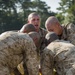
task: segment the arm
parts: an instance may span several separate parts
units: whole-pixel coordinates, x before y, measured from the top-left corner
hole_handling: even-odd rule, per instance
[[[25,59],[26,57],[25,61],[28,71],[29,75],[39,75],[39,65],[38,61],[37,56],[36,48],[31,38],[26,42],[25,49],[26,47],[25,54]]]
[[[49,50],[46,48],[45,48],[42,54],[41,59],[41,63],[42,75],[53,75],[53,58],[50,54],[50,50]]]

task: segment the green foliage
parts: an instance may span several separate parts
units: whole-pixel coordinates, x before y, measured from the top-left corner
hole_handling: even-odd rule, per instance
[[[56,16],[61,24],[65,23],[63,21],[65,18],[64,14],[63,16],[62,13],[57,14]]]
[[[75,24],[75,16],[72,15],[74,14],[69,14],[65,17],[64,24],[73,23]]]
[[[62,0],[59,2],[60,6],[60,7],[56,9],[62,12],[61,13],[64,15],[64,20],[63,21],[64,23],[68,23],[71,22],[75,24],[75,0]]]
[[[44,23],[47,18],[52,15],[55,15],[55,13],[51,11],[50,12],[50,8],[49,5],[48,7],[46,3],[40,0],[33,0],[35,1],[27,0],[0,0],[0,33],[5,32],[3,31],[14,30],[19,30],[26,22],[27,24],[27,18],[30,13],[36,11],[34,12],[38,12],[39,15],[40,13],[41,19],[41,26],[44,27]]]

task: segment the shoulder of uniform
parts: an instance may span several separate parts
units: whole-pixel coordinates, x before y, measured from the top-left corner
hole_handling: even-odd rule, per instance
[[[74,27],[75,29],[75,25],[73,23],[69,23],[65,25],[66,28],[70,28]]]
[[[66,24],[62,24],[62,27],[68,31],[68,30],[72,30],[73,31],[74,30],[75,32],[75,25],[72,23],[68,23]]]
[[[66,29],[68,30],[75,31],[75,25],[73,23],[69,23],[68,25],[67,23]]]
[[[67,24],[63,24],[60,26],[66,27],[75,25],[72,23],[68,23]]]
[[[43,32],[46,32],[47,34],[47,30],[45,28],[41,28],[39,29]]]

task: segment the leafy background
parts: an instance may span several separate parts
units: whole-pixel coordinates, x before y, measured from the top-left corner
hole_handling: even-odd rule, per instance
[[[56,16],[59,20],[62,25],[63,23],[66,24],[70,22],[74,23],[75,25],[75,0],[61,0],[59,3],[60,7],[57,8],[58,11],[59,9],[59,13],[56,13],[50,10],[52,8],[48,6],[44,1],[38,0],[32,0],[34,1],[30,0],[0,0],[0,33],[5,32],[3,31],[15,30],[19,30],[26,22],[27,24],[27,18],[30,13],[35,11],[36,12],[39,14],[40,14],[41,18],[41,27],[44,27],[45,22],[48,17],[51,16]]]

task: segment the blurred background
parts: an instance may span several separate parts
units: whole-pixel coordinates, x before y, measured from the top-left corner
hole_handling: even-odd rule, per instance
[[[30,13],[35,11],[36,12],[39,14],[40,14],[41,18],[41,27],[44,27],[45,22],[48,17],[51,16],[56,16],[60,22],[62,24],[66,24],[70,22],[74,23],[75,25],[75,0],[0,0],[0,33],[5,32],[3,31],[16,30],[22,29],[21,28],[26,22],[27,24],[27,18]]]

